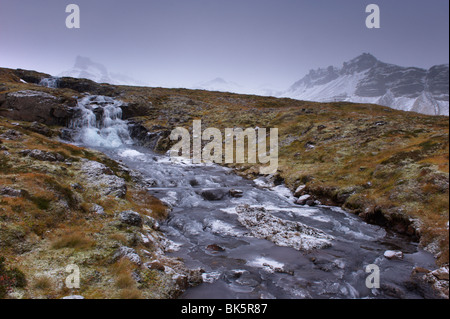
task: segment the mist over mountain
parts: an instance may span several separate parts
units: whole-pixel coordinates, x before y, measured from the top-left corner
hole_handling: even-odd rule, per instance
[[[300,80],[295,83],[286,91],[280,94],[280,96],[303,100],[308,100],[321,102],[342,101],[379,104],[401,110],[417,112],[432,115],[449,115],[449,65],[436,65],[427,70],[414,67],[403,67],[382,62],[369,53],[365,53],[347,62],[344,62],[342,67],[331,66],[311,71]]]
[[[191,88],[194,89],[198,89],[212,91],[226,92],[241,93],[245,92],[246,90],[244,87],[234,82],[230,81],[228,81],[220,77],[218,77],[214,79],[213,80],[201,82],[193,85]]]
[[[110,73],[104,65],[100,63],[92,61],[91,59],[87,57],[77,56],[74,65],[71,69],[62,72],[57,76],[62,77],[84,78],[89,79],[98,83],[107,83],[117,85],[147,86],[148,84],[134,79],[128,76],[118,73]]]

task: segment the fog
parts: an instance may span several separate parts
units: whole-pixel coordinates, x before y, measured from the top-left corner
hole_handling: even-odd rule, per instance
[[[332,65],[338,65],[368,51],[382,61],[405,66],[428,67],[449,62],[449,0],[420,1],[416,0],[378,0],[371,2],[356,0],[322,0],[318,1],[282,0],[159,0],[146,1],[76,0],[69,2],[57,0],[38,1],[32,0],[0,0],[0,67],[32,69],[56,75],[72,67],[77,56],[85,56],[106,66],[110,72],[120,73],[149,84],[172,87],[190,87],[219,77],[246,87],[256,88],[261,86],[276,89],[286,88],[306,74],[310,69]],[[366,7],[370,3],[378,4],[381,11],[381,29],[369,29],[365,27]],[[80,29],[68,29],[64,23],[68,14],[64,10],[69,3],[76,3],[80,9]]]

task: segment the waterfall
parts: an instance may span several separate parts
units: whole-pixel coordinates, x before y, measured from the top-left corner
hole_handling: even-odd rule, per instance
[[[50,88],[58,88],[59,77],[51,77],[49,78],[44,78],[40,80],[39,84],[40,86],[44,86]]]
[[[114,99],[110,97],[94,95],[88,95],[79,100],[75,115],[69,126],[74,132],[73,139],[77,142],[93,147],[115,148],[120,146],[133,144],[128,128],[127,123],[122,118],[122,108],[123,102]]]

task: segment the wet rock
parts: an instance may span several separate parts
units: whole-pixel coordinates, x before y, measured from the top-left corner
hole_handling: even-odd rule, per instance
[[[309,199],[311,200],[307,200],[306,202],[306,206],[307,205],[309,206],[312,207],[317,205],[315,200]]]
[[[313,249],[318,249],[330,247],[333,237],[319,230],[301,223],[282,219],[274,216],[262,207],[251,207],[247,205],[235,208],[238,214],[238,221],[250,231],[253,236],[271,241],[277,245],[289,247],[302,251],[309,251]]]
[[[414,275],[417,274],[426,274],[430,273],[430,270],[429,270],[425,268],[419,267],[415,267],[413,270],[412,274]]]
[[[225,249],[216,244],[212,244],[207,246],[207,250],[218,252],[222,252],[226,250]]]
[[[191,179],[189,182],[189,184],[193,187],[199,186],[199,182],[195,179]]]
[[[243,191],[241,190],[233,189],[229,191],[230,196],[235,198],[239,198],[243,197]]]
[[[220,189],[207,189],[202,191],[201,191],[200,195],[205,199],[211,201],[217,201],[221,200],[225,197],[226,193],[224,190]]]
[[[143,224],[143,220],[139,213],[129,210],[128,211],[124,211],[119,214],[119,218],[122,223],[133,226],[141,227]]]
[[[384,253],[384,257],[390,260],[399,260],[403,259],[403,253],[400,251],[393,251],[389,250]]]
[[[283,184],[284,183],[284,179],[277,173],[278,174],[269,175],[267,178],[268,183],[273,185],[274,186],[278,186]]]
[[[307,201],[311,199],[311,195],[305,194],[307,195],[304,195],[300,196],[296,202],[296,204],[300,205],[304,205],[308,202]]]
[[[306,185],[301,185],[295,190],[294,195],[294,197],[298,198],[303,195],[306,187]]]

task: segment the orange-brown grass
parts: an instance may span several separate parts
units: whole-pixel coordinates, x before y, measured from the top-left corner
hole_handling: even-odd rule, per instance
[[[95,246],[95,241],[87,236],[83,233],[76,231],[78,232],[74,232],[67,234],[63,235],[55,240],[53,241],[52,245],[51,245],[53,249],[72,248],[78,250],[84,250],[89,249]]]

